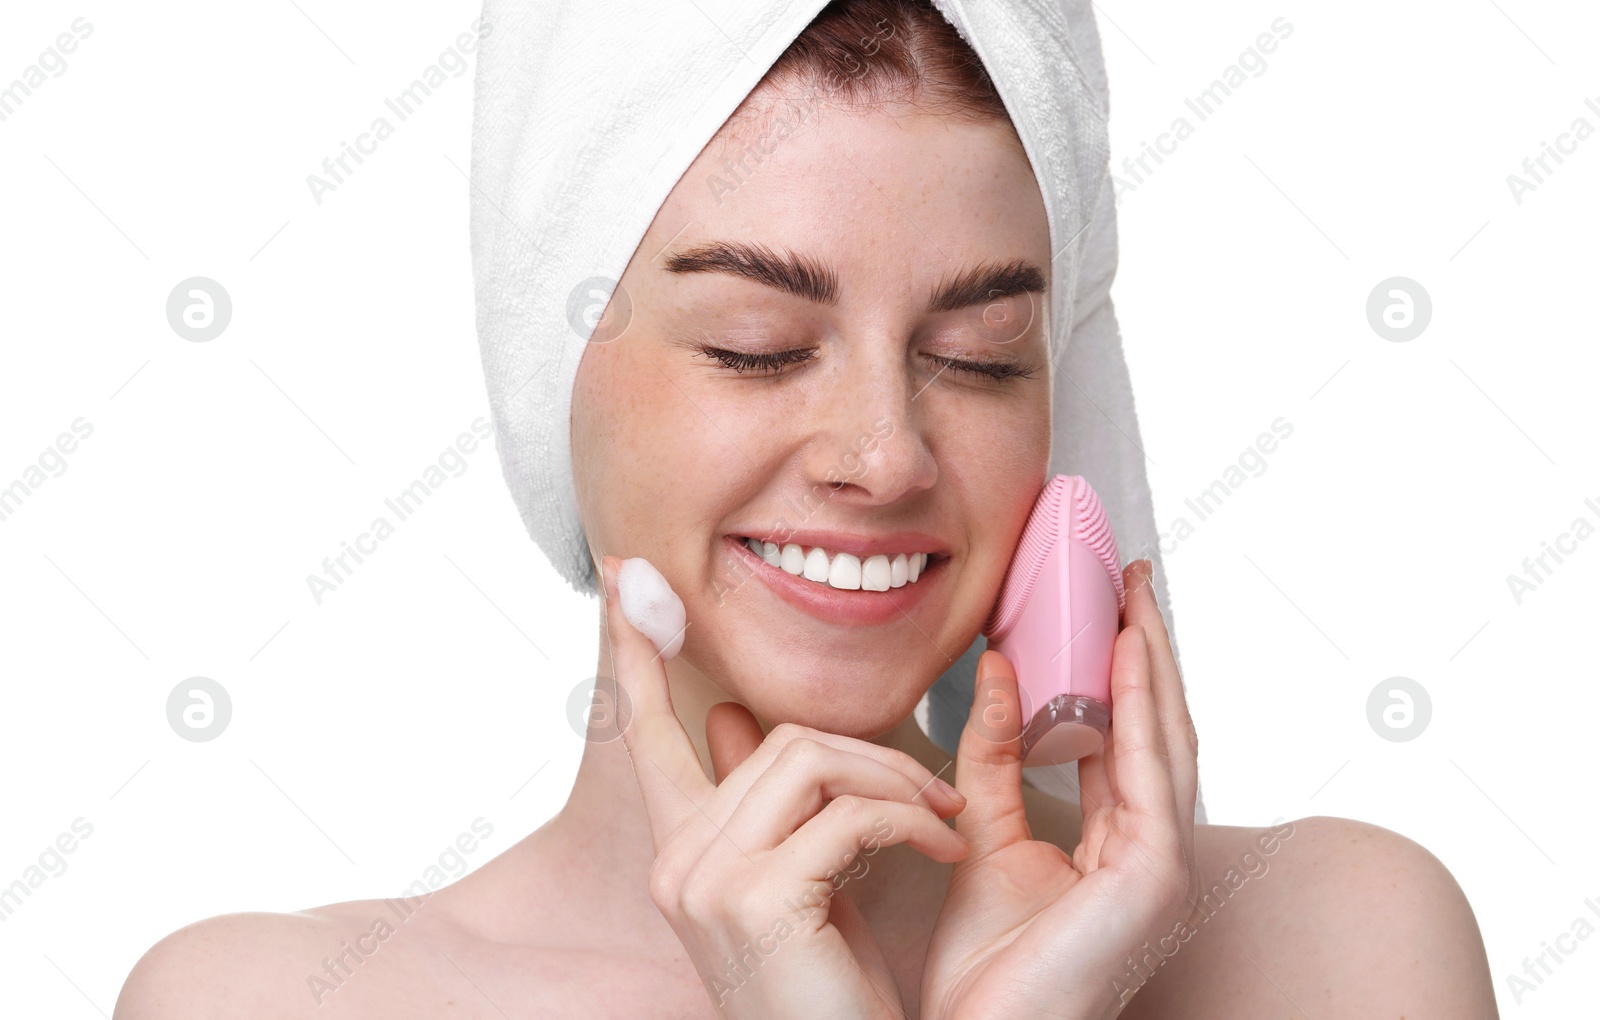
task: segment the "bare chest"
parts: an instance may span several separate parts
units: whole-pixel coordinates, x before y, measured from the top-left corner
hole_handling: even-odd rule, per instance
[[[499,945],[480,942],[435,943],[420,939],[381,960],[375,957],[321,998],[315,1015],[336,1018],[403,1020],[559,1020],[566,1018],[715,1018],[718,1014],[689,960],[666,962],[631,959],[623,954]]]

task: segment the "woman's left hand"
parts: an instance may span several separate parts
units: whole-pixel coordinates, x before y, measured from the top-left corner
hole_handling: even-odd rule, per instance
[[[1070,858],[1054,844],[1032,839],[1022,797],[1020,747],[1023,724],[1014,669],[1000,653],[986,650],[980,660],[972,708],[958,748],[955,786],[968,800],[955,825],[973,848],[954,868],[923,967],[921,1015],[932,1020],[973,1020],[985,1017],[1105,1018],[1117,1015],[1143,980],[1128,963],[1173,934],[1189,915],[1199,880],[1194,851],[1193,818],[1197,787],[1197,743],[1168,636],[1150,583],[1150,561],[1140,559],[1125,570],[1124,627],[1114,644],[1112,670],[1112,720],[1106,746],[1078,761],[1083,822],[1081,840]]]

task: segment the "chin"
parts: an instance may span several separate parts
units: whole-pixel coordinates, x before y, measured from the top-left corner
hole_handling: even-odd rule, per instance
[[[743,675],[720,684],[727,693],[750,709],[767,728],[786,722],[867,741],[893,729],[911,715],[934,678],[926,679],[908,672],[901,657],[899,666],[843,660],[836,662],[776,663],[755,675]]]

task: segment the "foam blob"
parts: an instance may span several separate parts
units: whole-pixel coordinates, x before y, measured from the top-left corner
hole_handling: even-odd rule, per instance
[[[637,557],[623,560],[617,576],[617,588],[622,612],[631,625],[652,640],[664,659],[671,659],[681,649],[686,623],[685,607],[661,573],[646,559]]]

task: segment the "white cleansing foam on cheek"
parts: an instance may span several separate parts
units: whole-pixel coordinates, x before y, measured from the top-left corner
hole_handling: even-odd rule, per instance
[[[674,657],[681,648],[686,627],[686,610],[661,573],[647,559],[635,557],[622,561],[616,580],[619,599],[623,615],[636,629],[651,639],[665,660]]]

